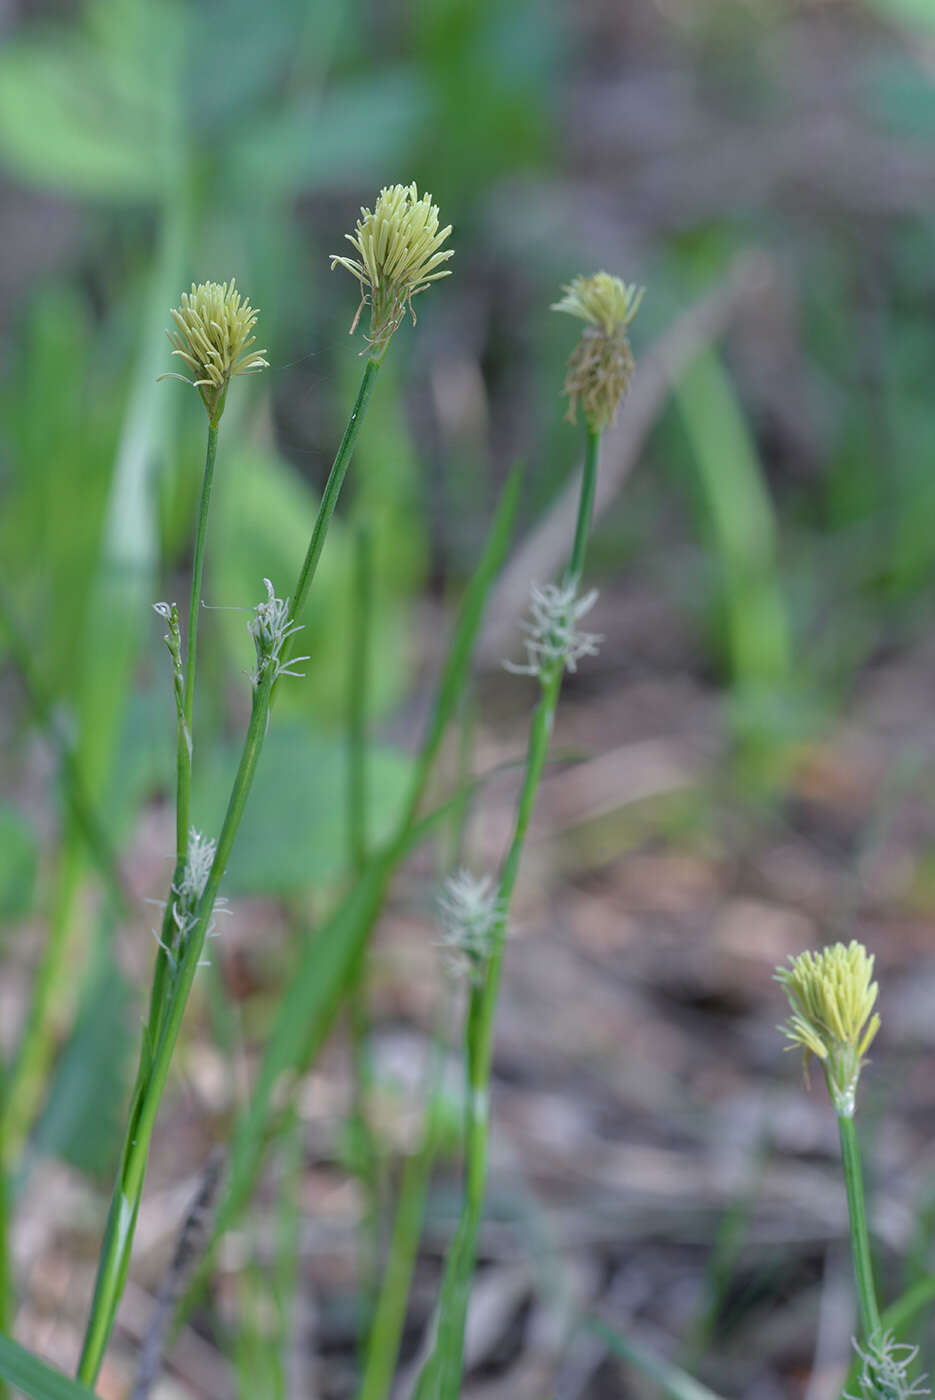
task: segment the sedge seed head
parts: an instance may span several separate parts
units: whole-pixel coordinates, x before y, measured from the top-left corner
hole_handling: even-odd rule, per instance
[[[564,294],[551,308],[586,321],[586,325],[569,361],[563,392],[569,397],[568,421],[575,422],[579,400],[589,429],[599,433],[615,421],[617,409],[628,389],[634,368],[634,361],[626,329],[636,316],[644,290],[602,271],[590,277],[578,276],[562,289]]]
[[[455,252],[442,246],[451,233],[451,225],[439,228],[439,211],[428,192],[419,197],[416,184],[398,184],[382,188],[373,209],[363,208],[354,233],[344,235],[358,256],[331,255],[331,267],[342,266],[359,280],[363,296],[351,327],[353,334],[364,306],[370,306],[370,327],[367,339],[371,352],[381,358],[391,338],[408,310],[416,322],[411,299],[435,281],[451,274],[443,265]]]
[[[167,331],[173,354],[182,360],[194,377],[178,376],[198,389],[212,422],[220,418],[230,380],[237,375],[255,373],[269,366],[263,350],[253,350],[256,337],[252,333],[259,314],[235,287],[235,280],[229,282],[192,284],[191,293],[182,293],[179,306],[170,312],[176,329]]]
[[[880,1026],[880,1017],[874,1010],[879,988],[873,980],[874,957],[855,939],[848,945],[837,943],[816,953],[808,951],[791,959],[789,968],[777,968],[775,976],[786,991],[793,1014],[782,1029],[789,1041],[802,1047],[806,1064],[811,1054],[820,1059],[837,1112],[845,1116],[853,1116],[858,1078],[866,1053]]]

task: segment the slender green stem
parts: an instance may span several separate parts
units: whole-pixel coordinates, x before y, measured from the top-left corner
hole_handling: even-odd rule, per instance
[[[407,1159],[403,1170],[386,1265],[368,1340],[366,1361],[356,1400],[386,1400],[391,1388],[409,1300],[412,1277],[423,1227],[427,1191],[440,1140],[444,1113],[443,1078],[446,1040],[440,1027],[433,1047],[425,1095],[426,1107],[421,1139],[416,1151]]]
[[[150,1027],[145,1040],[119,1168],[98,1266],[96,1285],[77,1374],[80,1381],[94,1385],[111,1332],[127,1272],[148,1157],[149,1145],[195,974],[199,964],[217,896],[248,797],[267,730],[271,700],[277,673],[275,666],[267,665],[254,691],[250,720],[209,877],[197,908],[194,926],[187,933],[183,952],[157,1026]],[[316,569],[370,394],[378,362],[368,359],[358,395],[329,476],[293,600],[290,619],[294,619],[303,604]]]
[[[865,1341],[871,1342],[881,1331],[881,1321],[874,1282],[861,1165],[860,1150],[853,1117],[839,1115],[838,1119],[850,1225],[851,1243],[861,1323]]]
[[[583,572],[588,541],[593,514],[600,446],[600,434],[587,427],[585,445],[585,457],[582,475],[575,534],[565,578],[579,580]]]
[[[8,1201],[9,1183],[6,1165],[0,1152],[0,1332],[7,1335],[11,1334],[14,1308],[14,1290],[9,1243],[9,1214]],[[6,1084],[4,1067],[0,1063],[0,1111],[5,1097]],[[5,1382],[0,1378],[0,1400],[8,1400],[9,1391]]]
[[[492,933],[492,945],[485,969],[471,990],[465,1032],[467,1087],[465,1111],[465,1196],[460,1222],[448,1254],[441,1295],[435,1348],[421,1372],[414,1394],[417,1400],[452,1400],[459,1394],[469,1281],[473,1268],[485,1194],[489,1152],[489,1097],[494,1027],[502,969],[508,915],[536,797],[547,759],[564,670],[564,658],[558,658],[540,672],[541,694],[531,721],[524,776],[517,806],[512,838],[501,871],[497,889],[497,917]],[[598,470],[599,435],[588,429],[574,540],[564,578],[567,585],[577,585],[583,571]]]
[[[218,420],[212,419],[209,424],[198,521],[194,548],[186,650],[183,711],[184,726],[180,720],[178,737],[177,838],[177,860],[183,864],[186,858],[189,822],[193,739],[193,717],[197,656],[197,632],[203,582],[206,535],[217,448]]]
[[[367,706],[370,684],[370,657],[372,641],[373,579],[372,541],[368,527],[362,524],[356,532],[353,565],[351,637],[348,679],[348,849],[350,869],[357,875],[361,872],[367,861],[367,735]]]
[[[193,757],[193,718],[197,654],[197,633],[203,581],[207,525],[216,459],[219,413],[209,423],[198,520],[194,547],[184,674],[175,678],[176,689],[181,688],[181,699],[177,715],[176,792],[176,864],[165,909],[151,988],[148,1024],[152,1036],[157,1036],[163,1012],[169,975],[168,949],[172,938],[174,892],[183,877],[187,857]]]
[[[369,1101],[374,1077],[370,1053],[366,950],[362,948],[356,961],[348,993],[353,1088],[349,1125],[355,1165],[363,1192],[359,1250],[360,1284],[360,1339],[366,1337],[377,1292],[381,1241],[380,1224],[380,1148],[370,1123]],[[362,523],[355,534],[348,681],[348,863],[353,879],[360,880],[367,863],[367,706],[369,693],[373,595],[372,543],[369,529]]]
[[[324,491],[306,555],[298,580],[292,602],[292,616],[298,619],[304,607],[321,555],[326,535],[356,443],[381,361],[370,356],[366,362],[356,398],[349,417]]]

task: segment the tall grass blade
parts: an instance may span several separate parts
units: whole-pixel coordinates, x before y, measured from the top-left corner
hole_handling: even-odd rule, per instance
[[[50,1367],[5,1335],[0,1332],[0,1376],[32,1400],[94,1400],[93,1392]]]
[[[673,1400],[722,1400],[717,1394],[674,1365],[657,1357],[652,1353],[599,1318],[588,1318],[585,1323],[586,1328],[602,1341],[609,1351],[656,1384],[664,1395]]]
[[[375,855],[360,879],[307,944],[276,1015],[250,1102],[235,1128],[228,1185],[219,1210],[212,1243],[182,1305],[182,1313],[197,1294],[209,1270],[217,1242],[250,1200],[277,1117],[278,1090],[288,1077],[304,1074],[316,1057],[343,1002],[352,972],[374,925],[395,869],[428,828],[449,813],[450,803],[422,823],[417,820],[422,799],[448,725],[454,715],[465,684],[488,595],[508,549],[519,498],[521,471],[516,467],[505,485],[479,565],[466,591],[438,689],[434,708],[417,762],[411,792],[396,832],[381,852]]]

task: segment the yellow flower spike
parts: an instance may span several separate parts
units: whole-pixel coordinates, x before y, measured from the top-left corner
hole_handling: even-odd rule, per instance
[[[615,420],[617,409],[628,388],[635,367],[626,329],[637,314],[644,290],[602,271],[590,277],[578,276],[562,290],[565,295],[550,308],[583,319],[587,324],[569,361],[564,390],[569,398],[568,420],[574,423],[579,399],[591,432],[601,432]]]
[[[880,1026],[880,1017],[874,1010],[879,985],[872,981],[874,959],[856,939],[847,946],[839,942],[817,953],[807,952],[790,959],[791,967],[778,968],[775,975],[786,991],[793,1013],[782,1030],[791,1042],[802,1047],[807,1065],[809,1055],[815,1055],[822,1062],[834,1106],[841,1117],[854,1116],[857,1084],[865,1056]]]
[[[442,277],[452,276],[442,264],[455,255],[454,248],[441,248],[451,231],[451,224],[438,228],[438,207],[428,194],[421,196],[414,185],[385,185],[373,210],[361,209],[354,234],[343,234],[358,258],[345,258],[332,252],[332,271],[343,266],[361,285],[361,303],[350,329],[352,336],[365,306],[370,308],[370,334],[366,339],[372,355],[381,358],[407,310],[416,322],[412,298]]]
[[[269,365],[264,352],[252,350],[256,337],[251,333],[259,314],[240,293],[233,280],[222,284],[211,282],[192,285],[191,292],[182,294],[179,307],[171,310],[176,330],[166,332],[173,347],[172,354],[181,358],[194,375],[192,380],[183,375],[164,375],[159,378],[176,377],[198,389],[212,422],[216,424],[222,414],[229,382],[234,376],[258,372]]]
[[[432,282],[451,274],[442,264],[454,255],[454,250],[442,247],[452,231],[450,225],[439,229],[438,209],[427,192],[419,198],[416,183],[405,186],[399,184],[382,188],[373,211],[363,207],[354,234],[344,235],[359,257],[331,256],[331,267],[342,266],[360,282],[362,298],[350,329],[353,335],[365,305],[370,307],[370,327],[367,339],[371,354],[381,359],[389,342],[408,310],[415,324],[412,298],[429,287]]]

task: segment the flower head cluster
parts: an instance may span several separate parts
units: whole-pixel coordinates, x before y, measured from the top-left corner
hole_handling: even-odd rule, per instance
[[[590,277],[578,276],[563,289],[564,296],[551,307],[587,322],[569,362],[564,387],[569,399],[568,420],[574,423],[579,399],[588,427],[594,432],[601,432],[614,421],[617,409],[629,386],[635,363],[625,330],[638,312],[644,290],[604,272],[600,272]]]
[[[361,282],[362,298],[351,327],[353,334],[364,306],[370,306],[370,327],[367,341],[373,353],[381,357],[408,309],[415,323],[412,298],[434,281],[451,274],[441,265],[452,256],[454,250],[441,248],[451,232],[451,225],[439,229],[438,209],[427,192],[419,198],[416,183],[407,186],[399,184],[382,188],[373,211],[363,207],[354,234],[345,235],[358,257],[331,256],[331,267],[342,266]]]
[[[291,666],[311,659],[307,656],[292,658],[287,662],[282,658],[282,648],[288,639],[302,629],[302,625],[291,621],[290,599],[277,598],[270,579],[264,579],[268,598],[255,606],[254,615],[247,627],[255,645],[257,661],[250,678],[254,687],[258,687],[272,666],[274,672],[273,679],[281,675],[301,676]]]
[[[854,1341],[854,1348],[861,1362],[861,1368],[858,1379],[862,1400],[912,1400],[915,1396],[920,1400],[931,1395],[924,1375],[913,1381],[909,1376],[909,1370],[918,1355],[919,1347],[897,1343],[891,1331],[873,1340],[865,1351]],[[845,1396],[845,1400],[854,1398]]]
[[[440,943],[446,963],[454,974],[468,973],[476,981],[493,950],[495,939],[502,928],[499,903],[493,881],[490,876],[478,877],[462,868],[447,879],[438,903],[442,932]]]
[[[531,617],[520,625],[527,634],[524,643],[527,654],[526,664],[504,662],[505,668],[515,674],[535,675],[545,682],[560,667],[574,673],[581,658],[597,654],[603,636],[578,630],[577,623],[593,606],[598,596],[596,589],[578,597],[576,580],[570,580],[560,584],[534,585],[531,592]]]
[[[785,988],[793,1013],[782,1030],[792,1043],[802,1047],[807,1068],[809,1056],[814,1054],[822,1063],[832,1100],[839,1115],[851,1117],[855,1110],[857,1085],[864,1057],[880,1026],[880,1017],[873,1010],[879,989],[872,980],[874,959],[856,939],[846,946],[840,942],[817,953],[807,952],[791,959],[791,967],[776,969],[776,978]]]
[[[192,285],[191,292],[182,294],[179,307],[170,311],[176,330],[166,332],[173,347],[172,354],[181,358],[194,375],[192,380],[183,375],[177,376],[198,389],[212,422],[220,418],[230,380],[235,376],[257,372],[268,366],[264,351],[252,350],[256,338],[252,333],[258,314],[236,288],[233,278],[229,283],[204,283]]]

